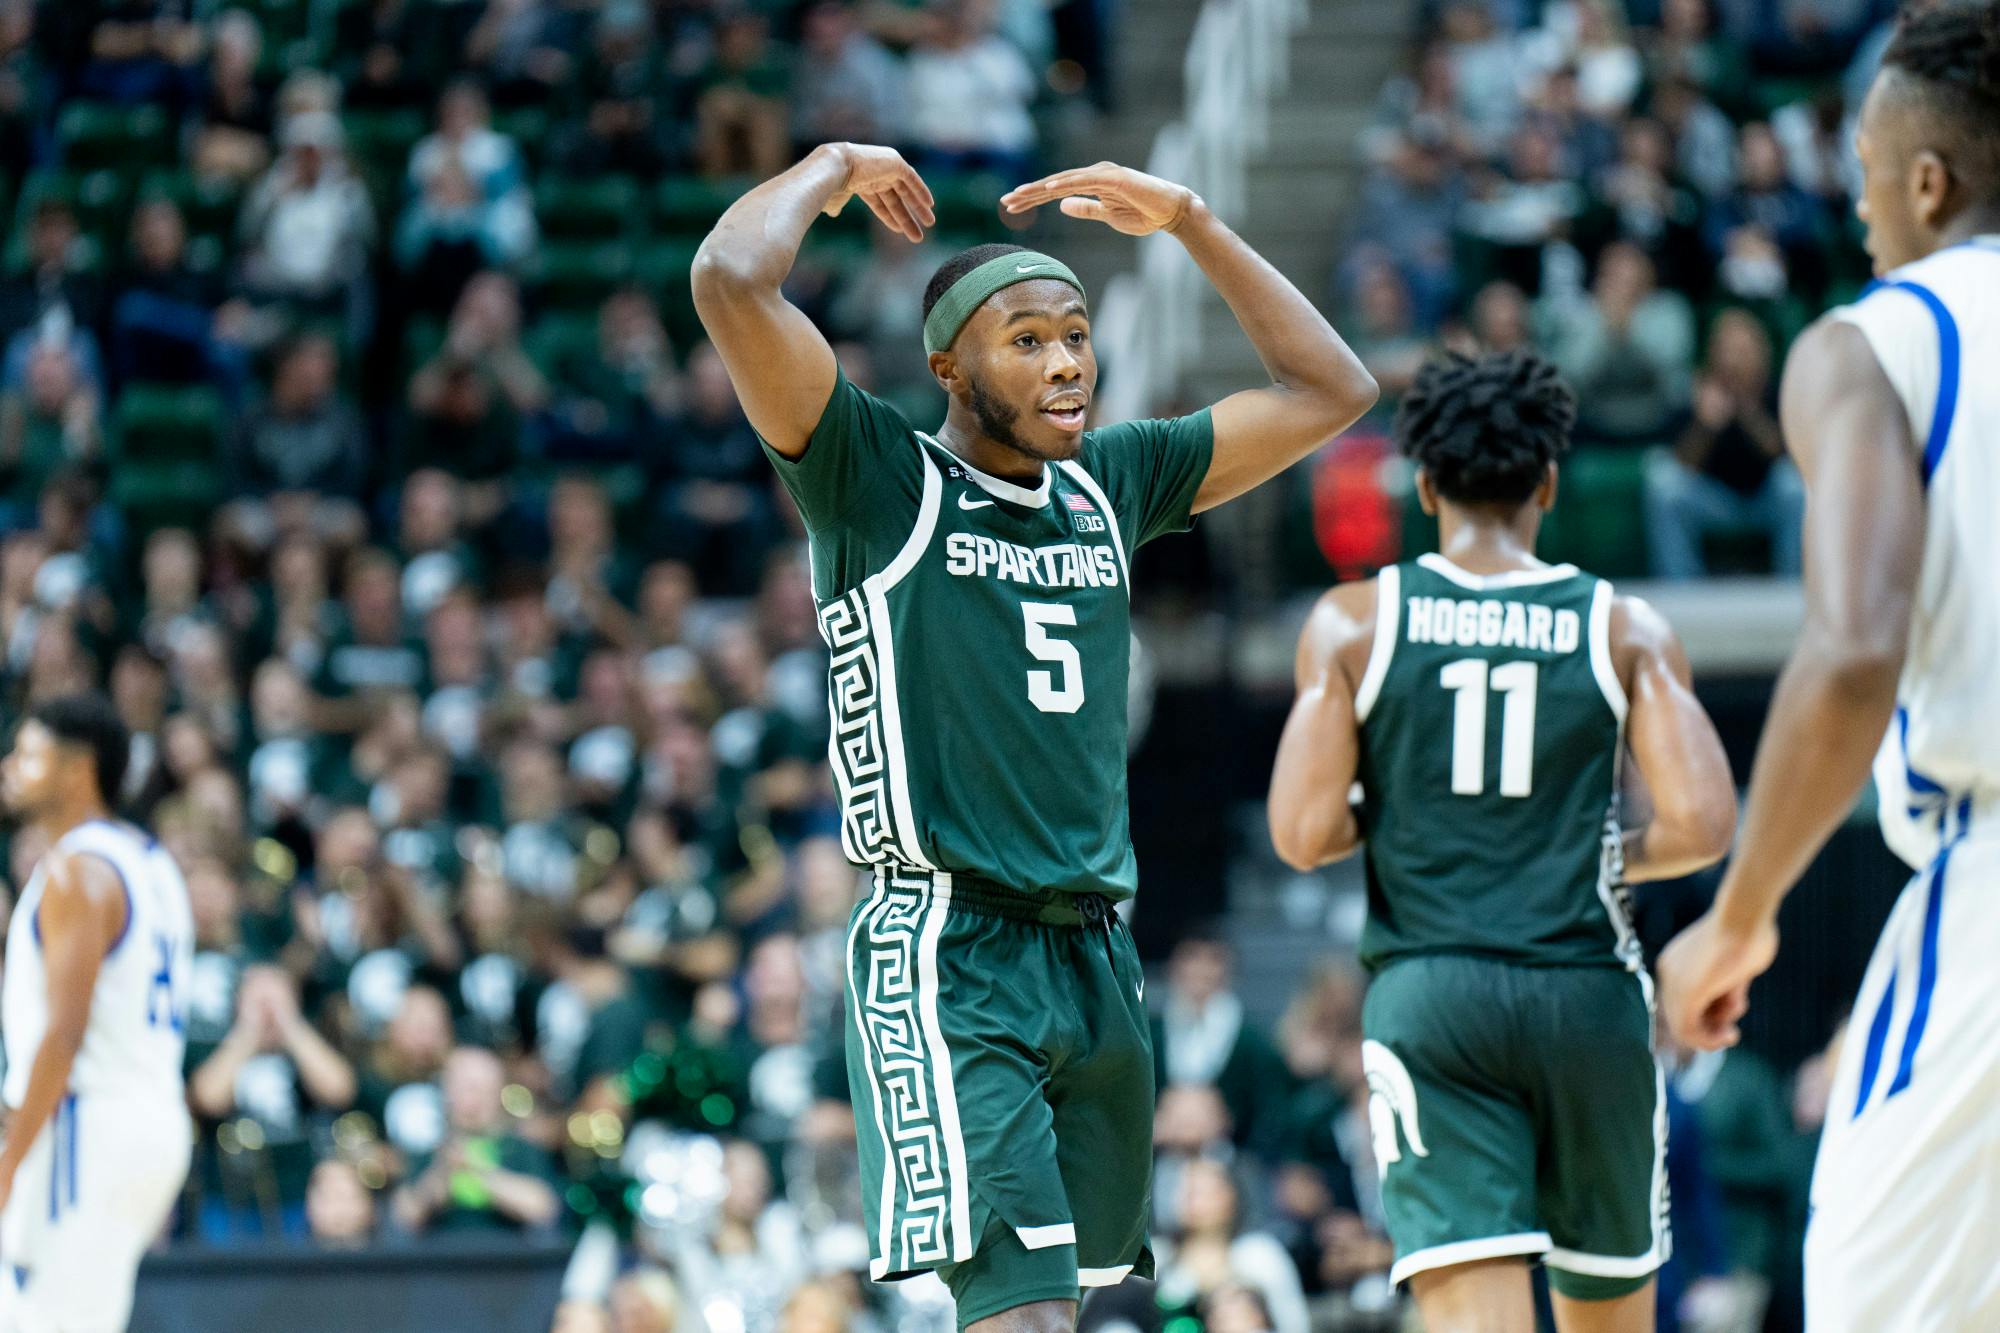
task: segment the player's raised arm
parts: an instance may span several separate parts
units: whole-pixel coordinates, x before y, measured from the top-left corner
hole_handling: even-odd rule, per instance
[[[1359,826],[1349,798],[1357,770],[1359,746],[1355,691],[1371,647],[1376,619],[1377,584],[1372,581],[1335,588],[1320,599],[1302,631],[1295,664],[1296,698],[1281,738],[1269,791],[1268,817],[1274,848],[1286,863],[1303,871],[1346,857],[1359,845]]]
[[[1741,842],[1710,912],[1668,947],[1659,963],[1663,1009],[1679,1041],[1707,1049],[1734,1043],[1749,984],[1775,957],[1777,907],[1856,800],[1894,710],[1922,556],[1925,503],[1906,411],[1860,331],[1842,321],[1822,320],[1801,337],[1788,362],[1780,399],[1787,439],[1808,485],[1804,559],[1805,619],[1800,638],[1777,686],[1752,775]]]
[[[722,215],[696,254],[691,273],[693,298],[703,326],[724,360],[750,423],[778,453],[790,459],[802,456],[836,383],[837,363],[825,338],[780,291],[809,227],[818,215],[837,215],[850,199],[859,197],[882,223],[915,243],[934,220],[932,195],[917,174],[892,148],[835,143],[817,148],[798,164],[745,194]]]
[[[1736,807],[1733,779],[1719,736],[1693,691],[1687,656],[1670,625],[1647,602],[1622,596],[1614,603],[1611,625],[1612,650],[1630,701],[1625,736],[1650,797],[1651,814],[1644,825],[1626,834],[1624,872],[1633,883],[1683,876],[1711,865],[1726,855],[1735,829]]]
[[[1202,199],[1183,186],[1107,162],[1054,175],[1019,187],[1001,199],[1012,213],[1057,200],[1066,215],[1102,221],[1121,232],[1140,236],[1163,230],[1178,239],[1229,306],[1271,377],[1269,386],[1230,395],[1213,407],[1214,455],[1191,509],[1199,513],[1244,493],[1298,461],[1353,423],[1376,402],[1379,390],[1372,376],[1309,300],[1298,289],[1212,213]]]
[[[73,1066],[89,1023],[91,1000],[103,960],[126,926],[128,908],[118,873],[99,857],[51,854],[44,889],[35,918],[46,973],[48,1028],[34,1055],[23,1099],[7,1120],[4,1147],[0,1147],[0,1204],[4,1204],[23,1159],[67,1091]]]

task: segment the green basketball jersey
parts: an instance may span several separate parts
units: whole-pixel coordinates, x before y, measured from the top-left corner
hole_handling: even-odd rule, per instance
[[[1626,702],[1609,647],[1610,584],[1565,565],[1482,578],[1433,553],[1381,572],[1372,652],[1356,698],[1370,912],[1362,941],[1362,960],[1372,968],[1407,954],[1457,952],[1531,963],[1638,965],[1625,899],[1616,804]]]
[[[1126,792],[1127,696],[1130,664],[1129,557],[1146,540],[1189,527],[1192,500],[1207,470],[1213,440],[1209,415],[1127,423],[1085,433],[1077,459],[1047,466],[1034,489],[982,474],[842,376],[803,457],[794,461],[767,450],[807,524],[822,637],[830,650],[831,763],[842,807],[844,851],[857,863],[976,874],[1012,888],[1130,896],[1137,885]]]

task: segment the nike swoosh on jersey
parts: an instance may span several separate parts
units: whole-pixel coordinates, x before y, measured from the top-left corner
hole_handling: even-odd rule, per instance
[[[985,500],[972,500],[968,493],[961,493],[958,498],[959,508],[966,510],[972,510],[992,506],[995,502],[989,499]]]

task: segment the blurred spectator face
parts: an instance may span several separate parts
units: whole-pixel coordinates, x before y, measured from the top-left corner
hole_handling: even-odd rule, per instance
[[[1482,289],[1475,300],[1472,313],[1473,334],[1486,352],[1500,352],[1525,347],[1529,340],[1529,305],[1524,293],[1511,283],[1495,282]]]
[[[164,666],[142,649],[129,648],[119,655],[113,667],[110,683],[112,698],[121,719],[133,730],[149,730],[158,724],[167,704],[169,681]]]
[[[807,927],[825,928],[837,926],[845,921],[854,904],[857,881],[856,873],[835,838],[822,836],[809,839],[800,844],[796,853],[802,914]]]
[[[237,936],[239,896],[236,882],[223,865],[215,860],[204,858],[192,864],[186,877],[189,904],[198,943],[207,947],[232,946]]]
[[[301,338],[288,349],[279,361],[274,374],[272,393],[273,404],[281,413],[304,414],[320,411],[334,396],[338,372],[338,353],[332,339],[321,335],[310,335]]]
[[[1539,129],[1529,128],[1521,131],[1513,139],[1510,154],[1510,173],[1515,181],[1526,183],[1546,182],[1558,179],[1560,174],[1560,148],[1553,136]]]
[[[67,343],[43,340],[35,343],[29,355],[27,367],[27,385],[29,405],[35,414],[45,417],[61,417],[78,387],[78,367]]]
[[[1753,121],[1742,129],[1739,139],[1739,173],[1743,189],[1753,193],[1768,193],[1782,189],[1787,179],[1782,148],[1768,124]]]
[[[467,871],[460,890],[460,910],[468,931],[480,948],[489,949],[505,947],[510,941],[514,907],[514,892],[501,875],[476,868]]]
[[[557,1308],[549,1333],[615,1333],[609,1313],[602,1307],[586,1300],[563,1301]]]
[[[1437,189],[1449,178],[1452,160],[1446,146],[1413,134],[1405,136],[1399,143],[1390,166],[1398,178],[1413,190],[1425,192]]]
[[[393,777],[397,818],[405,825],[415,825],[439,818],[444,814],[449,784],[449,762],[443,752],[423,746],[397,764]]]
[[[433,679],[439,685],[477,685],[486,675],[484,647],[478,610],[468,599],[448,598],[434,609],[427,622],[426,639]]]
[[[189,625],[177,635],[173,648],[173,676],[183,696],[210,701],[235,695],[235,684],[227,644],[220,630],[211,625]]]
[[[313,1239],[323,1245],[343,1248],[365,1244],[372,1236],[375,1226],[375,1199],[352,1164],[337,1158],[320,1161],[314,1168],[309,1179],[305,1206],[308,1225]]]
[[[549,520],[552,544],[559,549],[580,547],[590,550],[608,549],[612,540],[611,508],[603,489],[593,481],[578,477],[565,477],[558,481],[552,490],[549,503]]]
[[[1608,307],[1615,305],[1629,308],[1635,306],[1653,292],[1654,270],[1651,260],[1638,247],[1625,243],[1616,243],[1605,248],[1601,255],[1599,272],[1593,290],[1600,305]]]
[[[761,15],[746,9],[727,15],[718,23],[715,40],[716,62],[727,69],[740,70],[749,68],[761,62],[768,48],[768,23]]]
[[[232,10],[221,15],[214,25],[212,37],[212,75],[217,83],[241,83],[253,78],[261,53],[262,40],[257,21],[244,11]]]
[[[836,60],[854,33],[854,21],[846,4],[817,4],[808,11],[802,25],[802,43],[809,56],[821,61]]]
[[[620,725],[630,717],[630,697],[633,684],[629,660],[623,652],[608,649],[593,653],[586,659],[580,672],[579,695],[589,715]]]
[[[74,215],[66,205],[49,201],[38,206],[34,215],[29,237],[29,251],[36,268],[60,268],[66,266],[78,235],[78,228]]]
[[[846,1299],[837,1288],[827,1282],[816,1281],[803,1284],[794,1291],[780,1315],[778,1333],[846,1333],[849,1326],[849,1307]]]
[[[148,540],[143,560],[142,573],[148,604],[157,607],[179,607],[191,605],[199,597],[200,575],[200,550],[192,534],[183,529],[163,529],[155,532]]]
[[[692,572],[686,564],[676,561],[662,561],[649,566],[644,574],[639,593],[639,611],[653,642],[673,642],[679,639],[684,617],[697,598],[697,590]]]
[[[1719,314],[1711,331],[1707,363],[1710,372],[1726,380],[1742,395],[1761,400],[1769,381],[1773,352],[1769,336],[1762,325],[1746,311],[1731,308]]]
[[[677,1321],[678,1299],[672,1279],[662,1270],[647,1268],[627,1274],[614,1285],[609,1295],[611,1333],[673,1333]]]
[[[1484,3],[1460,3],[1452,6],[1445,12],[1442,23],[1443,35],[1447,41],[1458,44],[1474,44],[1485,40],[1493,35],[1495,25]]]
[[[448,1122],[455,1133],[478,1136],[495,1133],[500,1127],[504,1113],[501,1100],[504,1083],[504,1070],[499,1057],[491,1051],[480,1047],[462,1046],[453,1050],[446,1060],[441,1080]]]
[[[457,481],[440,469],[423,469],[412,474],[405,483],[400,499],[400,533],[402,546],[409,552],[431,551],[449,545],[457,538],[459,521],[459,498]]]
[[[162,750],[167,770],[184,783],[211,767],[215,761],[214,746],[205,728],[191,714],[177,713],[168,719],[162,730]]]
[[[752,1144],[740,1140],[731,1142],[725,1150],[724,1161],[725,1193],[721,1212],[730,1220],[744,1224],[754,1223],[770,1202],[771,1180],[769,1168],[763,1152]]]
[[[455,85],[446,91],[439,104],[438,123],[440,133],[449,139],[457,140],[486,125],[489,115],[485,97],[476,86],[462,83]]]
[[[309,536],[299,535],[283,539],[273,553],[271,579],[281,602],[302,600],[321,601],[326,595],[326,570],[324,554],[317,541]]]
[[[1621,138],[1621,160],[1624,165],[1663,177],[1667,174],[1672,158],[1672,143],[1667,130],[1657,121],[1641,118],[1628,123]]]
[[[1270,1333],[1274,1325],[1263,1298],[1253,1288],[1231,1282],[1210,1294],[1204,1306],[1204,1326],[1208,1333]]]
[[[652,359],[665,351],[665,337],[657,311],[651,299],[641,291],[622,290],[609,297],[601,309],[598,327],[601,353],[610,361],[621,362]]]
[[[1176,997],[1198,1007],[1228,990],[1231,984],[1231,952],[1227,945],[1218,940],[1193,938],[1184,940],[1174,948],[1169,964],[1169,980]]]
[[[755,703],[762,694],[767,661],[753,629],[747,623],[735,622],[722,627],[716,635],[713,650],[713,660],[717,679],[727,693],[738,703]]]
[[[1378,337],[1408,333],[1412,326],[1412,311],[1408,288],[1393,267],[1383,263],[1368,266],[1359,279],[1357,297],[1362,326],[1370,333]]]
[[[376,830],[367,812],[357,807],[348,807],[334,814],[320,832],[316,845],[316,870],[322,882],[338,884],[342,877],[350,872],[365,874],[376,862],[379,845]]]
[[[1225,1166],[1211,1159],[1199,1158],[1186,1163],[1181,1174],[1178,1213],[1183,1230],[1191,1234],[1217,1234],[1227,1236],[1233,1232],[1238,1212],[1238,1192]]]
[[[355,561],[350,571],[344,600],[356,634],[363,640],[376,643],[394,642],[400,635],[400,605],[398,573],[393,561],[379,558],[362,558]]]
[[[387,1046],[398,1068],[405,1071],[426,1071],[440,1069],[451,1052],[453,1036],[450,1013],[443,996],[434,988],[418,985],[407,989],[397,1010],[386,1026],[384,1035]]]
[[[789,934],[776,934],[761,941],[751,953],[744,977],[745,991],[754,1006],[776,1010],[798,1005],[805,992],[805,977],[797,938]]]
[[[491,340],[502,341],[511,339],[518,333],[521,316],[519,292],[513,281],[503,273],[489,270],[476,275],[467,285],[453,314],[453,324],[470,326]]]
[[[563,799],[563,772],[560,760],[553,749],[543,744],[523,741],[509,747],[502,762],[504,803],[507,818],[513,822],[537,822],[554,817],[561,810]]]
[[[1664,35],[1671,40],[1682,42],[1695,42],[1706,38],[1712,26],[1708,0],[1664,0],[1661,9],[1661,24]]]
[[[1194,1154],[1223,1139],[1229,1132],[1230,1116],[1218,1090],[1204,1085],[1186,1084],[1169,1087],[1161,1094],[1156,1111],[1154,1134],[1156,1147],[1163,1151]]]
[[[173,270],[180,264],[186,244],[186,229],[181,213],[175,204],[167,200],[153,200],[141,205],[133,219],[133,247],[139,262],[148,269],[161,272]]]
[[[310,700],[305,681],[291,664],[279,658],[271,658],[260,664],[253,676],[251,694],[252,717],[255,730],[260,737],[268,738],[298,735],[308,729],[310,717]]]

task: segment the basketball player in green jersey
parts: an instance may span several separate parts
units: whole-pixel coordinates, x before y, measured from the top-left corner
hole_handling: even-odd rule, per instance
[[[1275,846],[1290,864],[1312,868],[1365,846],[1370,910],[1360,949],[1373,977],[1364,1007],[1364,1068],[1397,1282],[1410,1285],[1430,1333],[1530,1333],[1535,1326],[1528,1263],[1545,1262],[1562,1333],[1639,1333],[1653,1329],[1653,1273],[1667,1257],[1664,1088],[1652,1054],[1651,992],[1627,912],[1627,883],[1683,875],[1720,859],[1733,832],[1734,787],[1718,737],[1690,689],[1688,664],[1672,631],[1651,608],[1570,565],[1547,565],[1533,555],[1539,521],[1556,499],[1557,463],[1574,417],[1574,401],[1550,364],[1529,353],[1437,360],[1423,369],[1395,422],[1426,512],[1439,516],[1441,550],[1326,594],[1309,619],[1297,655],[1298,696],[1279,748],[1268,807]],[[1627,746],[1653,804],[1641,827],[1620,831],[1619,789]]]
[[[830,651],[831,763],[840,797],[846,855],[874,870],[874,888],[850,924],[847,1050],[876,1280],[938,1270],[956,1296],[959,1322],[989,1333],[1053,1333],[1073,1327],[1080,1289],[1152,1273],[1146,1242],[1154,1089],[1138,959],[1112,907],[1136,888],[1125,785],[1129,559],[1137,547],[1280,472],[1354,421],[1375,399],[1374,381],[1310,303],[1183,187],[1110,164],[1061,173],[1012,191],[1002,203],[1016,213],[1047,203],[1129,234],[1172,233],[1226,301],[1263,361],[1271,382],[1184,418],[1085,429],[1097,371],[1083,286],[1059,260],[1015,246],[981,246],[946,261],[924,296],[924,353],[949,402],[944,422],[928,434],[845,379],[825,339],[780,290],[811,222],[859,197],[883,223],[914,241],[933,220],[930,191],[892,149],[826,145],[736,202],[705,241],[692,270],[697,309],[807,527],[822,634]]]

